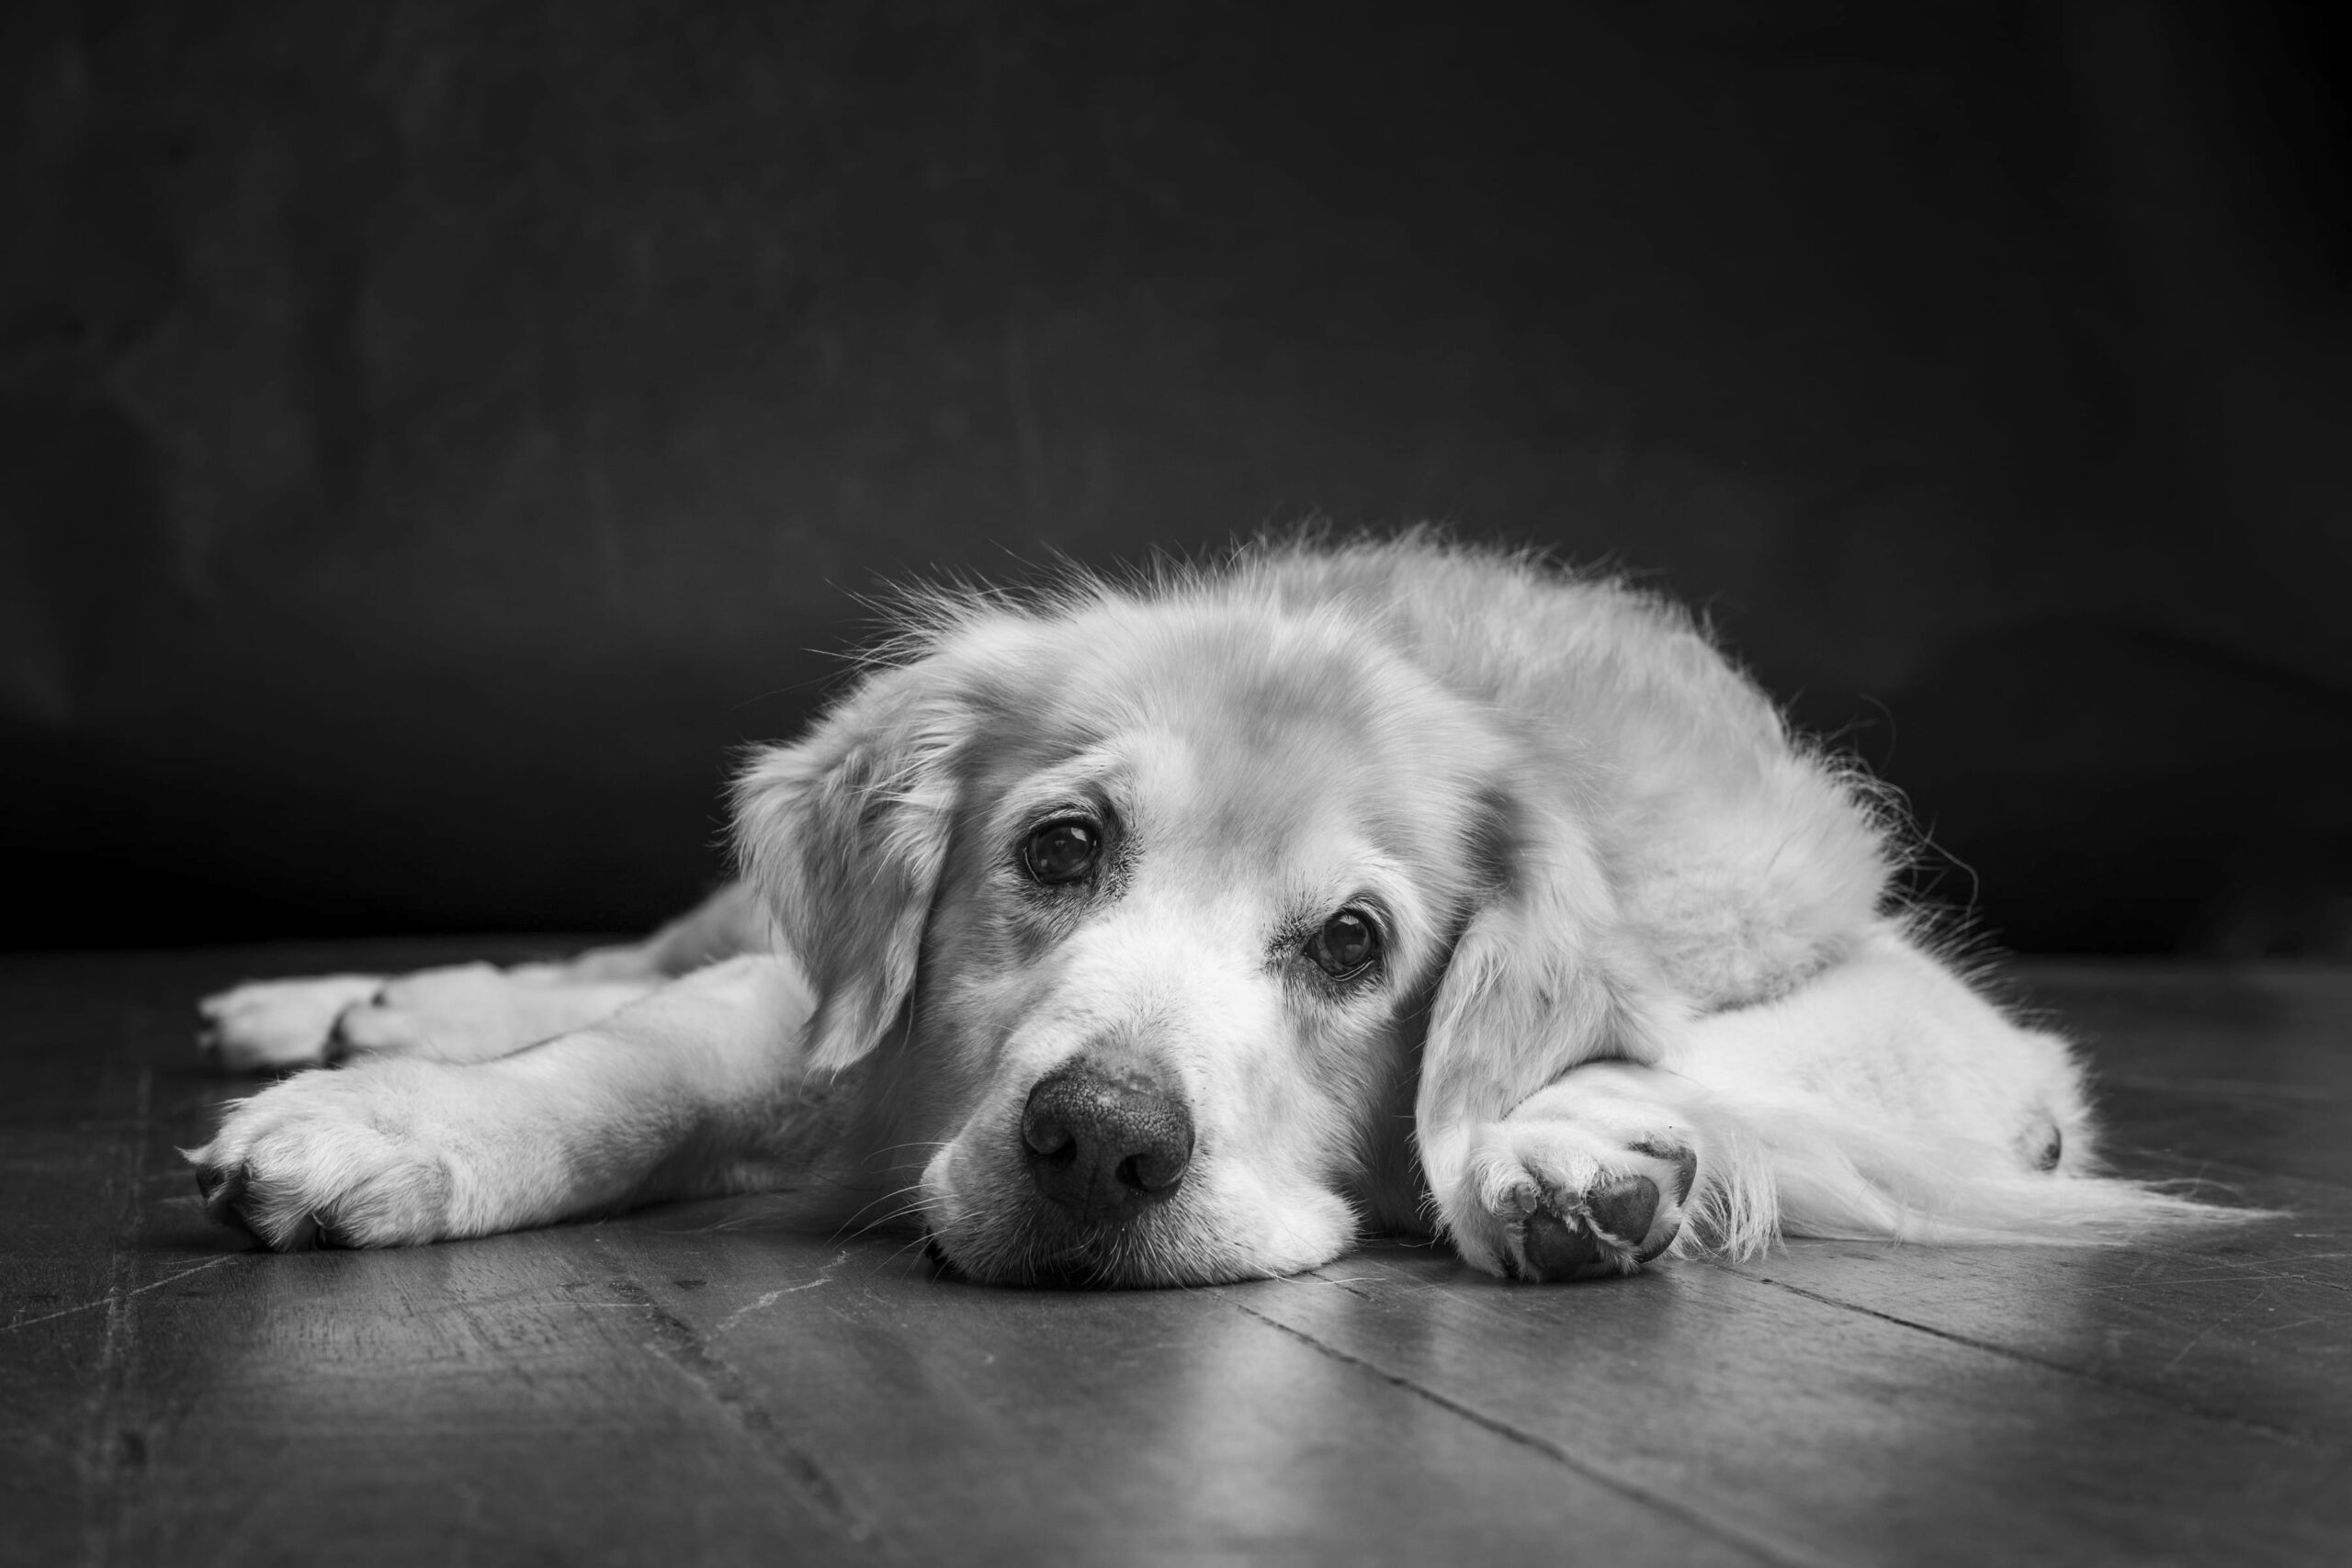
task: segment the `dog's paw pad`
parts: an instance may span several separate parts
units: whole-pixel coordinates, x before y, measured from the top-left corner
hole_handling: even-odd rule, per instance
[[[1659,1190],[1648,1178],[1636,1174],[1618,1178],[1587,1195],[1591,1219],[1608,1235],[1637,1247],[1647,1237],[1658,1206]]]
[[[1524,1218],[1515,1234],[1515,1273],[1523,1280],[1548,1280],[1595,1279],[1630,1272],[1655,1252],[1645,1247],[1659,1209],[1658,1187],[1645,1176],[1631,1174],[1609,1179],[1582,1194],[1548,1197]]]
[[[1547,1211],[1540,1211],[1525,1222],[1516,1268],[1519,1277],[1542,1280],[1588,1278],[1611,1271],[1597,1236],[1589,1226],[1562,1220]]]
[[[1486,1125],[1474,1136],[1464,1179],[1448,1211],[1449,1226],[1458,1247],[1474,1265],[1508,1277],[1546,1280],[1590,1279],[1632,1273],[1669,1250],[1685,1229],[1694,1194],[1702,1183],[1703,1159],[1695,1138],[1671,1128],[1595,1126],[1564,1116],[1516,1116]]]

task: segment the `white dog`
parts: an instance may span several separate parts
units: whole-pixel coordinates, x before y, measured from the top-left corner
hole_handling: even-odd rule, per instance
[[[1775,707],[1680,614],[1635,591],[1417,536],[1343,547],[1268,547],[1135,586],[1084,581],[1039,598],[937,594],[803,740],[757,756],[735,792],[744,883],[647,942],[556,966],[264,983],[209,1000],[211,1039],[234,1066],[350,1059],[241,1101],[195,1160],[211,1207],[274,1247],[403,1245],[514,1229],[686,1195],[776,1190],[811,1224],[918,1225],[943,1261],[981,1280],[1173,1285],[1283,1274],[1331,1261],[1366,1228],[1441,1233],[1477,1269],[1532,1280],[1606,1276],[1690,1247],[1754,1250],[1781,1232],[1944,1240],[2087,1240],[2212,1212],[2098,1173],[2081,1072],[2063,1041],[2005,1018],[1889,911],[1890,827],[1867,780],[1792,739]]]

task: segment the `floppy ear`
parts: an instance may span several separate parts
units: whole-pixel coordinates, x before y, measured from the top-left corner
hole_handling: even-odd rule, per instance
[[[1577,1065],[1603,1057],[1654,1064],[1673,1004],[1642,953],[1623,931],[1615,898],[1594,847],[1568,801],[1541,788],[1499,788],[1490,792],[1478,834],[1487,889],[1461,933],[1433,999],[1416,1102],[1416,1131],[1426,1177],[1447,1228],[1460,1241],[1476,1197],[1467,1179],[1472,1136],[1481,1124],[1500,1119]]]
[[[747,880],[765,903],[813,989],[817,1003],[808,1027],[811,1066],[828,1071],[844,1067],[870,1052],[903,1004],[913,984],[926,919],[946,854],[958,787],[952,762],[973,728],[971,712],[928,661],[872,675],[801,741],[760,752],[738,777],[733,790],[736,848]]]

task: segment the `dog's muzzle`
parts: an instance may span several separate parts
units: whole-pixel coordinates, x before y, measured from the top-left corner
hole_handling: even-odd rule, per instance
[[[1185,1100],[1152,1065],[1133,1059],[1080,1055],[1036,1081],[1028,1097],[1020,1126],[1023,1156],[1042,1195],[1082,1222],[1116,1224],[1172,1196],[1181,1186],[1193,1152],[1193,1127]]]

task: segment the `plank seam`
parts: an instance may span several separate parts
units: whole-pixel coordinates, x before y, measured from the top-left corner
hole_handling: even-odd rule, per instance
[[[113,1236],[107,1293],[101,1300],[106,1314],[92,1391],[85,1409],[85,1434],[77,1462],[84,1510],[80,1562],[93,1566],[114,1559],[126,1512],[126,1411],[129,1404],[128,1368],[135,1346],[136,1325],[130,1299],[140,1292],[127,1288],[137,1269],[138,1242],[143,1224],[149,1136],[153,1128],[153,1068],[142,1066],[139,1072],[131,1122],[137,1130],[130,1144],[128,1179]]]
[[[657,1336],[650,1347],[698,1386],[789,1473],[811,1502],[838,1524],[853,1545],[892,1561],[904,1560],[904,1554],[881,1530],[876,1521],[856,1506],[827,1470],[785,1434],[767,1407],[751,1393],[739,1371],[709,1347],[690,1325],[661,1304],[624,1262],[611,1258],[621,1275],[606,1282],[648,1318]],[[612,1258],[610,1247],[600,1236],[597,1246]]]
[[[2169,1396],[2087,1370],[1938,1327],[1780,1280],[1741,1272],[1737,1268],[1713,1260],[1702,1259],[1709,1267],[1751,1283],[1786,1292],[1836,1309],[1849,1311],[1951,1343],[2076,1379],[2129,1397],[2157,1404],[2170,1411],[2240,1429],[2304,1450],[2334,1456],[2341,1450],[2333,1443],[2268,1423]]]
[[[1368,1360],[1334,1347],[1227,1294],[1225,1299],[1234,1306],[1331,1359],[1366,1372],[1505,1439],[1538,1452],[1606,1489],[1633,1499],[1761,1560],[1786,1568],[1808,1568],[1812,1560],[1788,1556],[1773,1546],[1718,1522],[1662,1494],[1597,1467],[1550,1440],[1521,1429]]]

